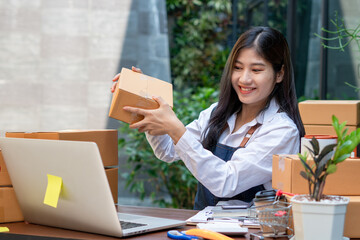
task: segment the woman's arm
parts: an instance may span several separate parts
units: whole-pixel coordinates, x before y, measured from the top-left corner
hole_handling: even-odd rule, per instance
[[[272,154],[294,154],[298,152],[300,142],[298,130],[295,125],[291,120],[278,117],[271,122],[263,124],[257,131],[250,140],[246,148],[240,148],[235,152],[230,161],[226,162],[215,156],[209,151],[203,148],[199,141],[186,132],[175,147],[175,151],[184,162],[187,167],[198,180],[216,196],[221,197],[231,197],[244,191],[252,187],[271,181],[272,175]]]
[[[172,162],[180,159],[178,155],[176,154],[174,146],[176,144],[169,135],[160,135],[156,136],[152,135],[145,131],[147,139],[153,150],[155,155],[161,160],[168,162]],[[204,110],[199,114],[199,118],[195,120],[189,124],[185,127],[187,132],[195,139],[199,142],[201,141],[201,137],[204,127],[207,126],[212,110],[216,105],[216,102],[208,108]]]

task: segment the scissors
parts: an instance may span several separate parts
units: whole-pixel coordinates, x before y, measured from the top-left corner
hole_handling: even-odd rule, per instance
[[[201,238],[195,236],[186,234],[182,232],[175,230],[171,230],[167,232],[167,236],[172,239],[190,240],[194,240],[199,239]]]

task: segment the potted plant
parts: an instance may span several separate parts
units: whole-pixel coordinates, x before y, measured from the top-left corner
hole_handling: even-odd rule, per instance
[[[343,233],[346,208],[350,198],[332,195],[324,195],[323,192],[327,176],[336,172],[338,164],[342,162],[347,158],[360,142],[360,128],[348,134],[348,129],[345,128],[346,122],[340,124],[336,117],[332,115],[332,123],[337,135],[337,144],[330,144],[324,147],[319,152],[319,144],[318,140],[314,138],[310,141],[311,147],[306,147],[310,154],[306,151],[303,155],[298,153],[305,170],[300,173],[308,182],[309,191],[309,195],[297,195],[291,199],[293,213],[295,233],[295,240],[319,239],[326,240],[330,239],[339,240],[343,238]]]

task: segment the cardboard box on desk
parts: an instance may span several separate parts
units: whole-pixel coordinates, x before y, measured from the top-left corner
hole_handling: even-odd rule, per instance
[[[23,221],[24,219],[22,212],[19,205],[13,188],[11,187],[0,187],[0,223],[12,222]]]
[[[6,167],[1,151],[1,148],[0,151],[0,186],[11,186],[12,184],[10,179],[9,174]]]
[[[346,216],[345,215],[344,235],[345,237],[354,238],[360,238],[360,196],[346,196],[350,198],[350,201],[347,207]]]
[[[273,155],[272,174],[272,187],[276,189],[280,189],[287,192],[298,194],[308,194],[308,182],[300,175],[300,171],[305,171],[298,155]],[[358,172],[360,168],[360,158],[349,158],[337,165],[337,171],[333,174],[328,175],[323,194],[336,195],[353,196],[360,195],[360,176]]]
[[[44,139],[59,140],[86,141],[95,142],[98,146],[100,153],[104,166],[113,166],[118,165],[118,145],[117,130],[112,130],[102,129],[100,130],[69,130],[49,132],[7,132],[5,137],[24,138]]]
[[[340,123],[347,121],[347,125],[357,126],[360,122],[360,100],[308,100],[299,103],[299,109],[301,117],[303,124],[318,125],[316,124],[325,125],[332,125],[332,115],[334,115],[338,118]]]
[[[109,113],[109,117],[117,119],[130,124],[142,120],[143,116],[135,114],[132,114],[123,110],[123,106],[129,106],[141,108],[146,109],[155,109],[159,107],[158,103],[152,99],[152,96],[160,96],[173,108],[173,101],[172,84],[158,79],[141,74],[125,68],[122,68],[121,74],[118,83],[117,87],[114,92]]]
[[[105,168],[105,172],[108,180],[111,192],[115,203],[119,202],[118,201],[118,168]]]

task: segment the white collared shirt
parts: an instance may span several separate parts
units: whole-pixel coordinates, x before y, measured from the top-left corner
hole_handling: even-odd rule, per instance
[[[261,113],[252,121],[244,125],[237,131],[232,133],[235,126],[236,114],[233,114],[227,121],[229,127],[223,132],[219,139],[219,143],[233,147],[238,147],[246,134],[251,127],[258,123],[262,124],[254,133],[248,142],[245,148],[240,148],[235,151],[231,159],[227,162],[217,157],[210,151],[204,148],[200,141],[202,134],[206,127],[213,109],[218,103],[213,104],[208,108],[201,112],[198,119],[186,126],[186,131],[175,146],[169,135],[153,136],[145,134],[157,158],[167,162],[172,162],[181,159],[192,174],[200,182],[213,194],[218,197],[232,197],[252,187],[263,184],[267,190],[271,188],[272,170],[272,158],[273,154],[295,154],[299,152],[300,144],[300,139],[298,130],[294,122],[284,112],[278,113],[279,106],[273,98],[267,109]]]

